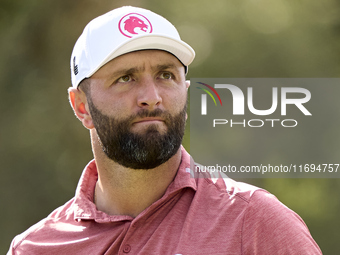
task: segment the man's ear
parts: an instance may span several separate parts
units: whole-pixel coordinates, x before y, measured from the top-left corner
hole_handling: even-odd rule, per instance
[[[186,80],[185,82],[187,90],[189,89],[190,85],[190,80]],[[186,121],[188,119],[188,115],[186,112]]]
[[[189,88],[190,84],[190,80],[186,80],[185,82],[187,90]]]
[[[94,127],[91,115],[89,113],[87,99],[85,94],[82,90],[71,87],[68,90],[70,104],[73,109],[75,114],[82,123],[85,128],[90,129],[94,128]]]

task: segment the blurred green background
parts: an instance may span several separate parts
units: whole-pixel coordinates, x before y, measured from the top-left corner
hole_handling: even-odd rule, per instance
[[[69,60],[73,46],[86,24],[97,16],[122,5],[132,5],[147,8],[169,19],[179,30],[183,40],[189,43],[196,51],[197,57],[189,69],[188,77],[303,77],[339,77],[340,65],[340,2],[335,0],[215,0],[211,1],[195,0],[158,1],[154,0],[122,0],[118,1],[98,0],[0,0],[0,117],[0,161],[1,165],[0,200],[2,207],[0,211],[0,254],[6,254],[13,237],[46,216],[54,209],[73,197],[77,183],[83,168],[92,157],[88,132],[74,116],[67,99],[67,89],[70,85]],[[340,179],[254,179],[246,181],[269,190],[304,219],[315,239],[325,254],[338,254],[340,247],[340,221],[338,216],[340,211]],[[329,116],[330,120],[339,120],[340,109],[336,109],[337,116]],[[189,149],[188,134],[183,144]],[[330,121],[327,125],[336,125],[337,121]],[[310,148],[304,148],[307,154]]]

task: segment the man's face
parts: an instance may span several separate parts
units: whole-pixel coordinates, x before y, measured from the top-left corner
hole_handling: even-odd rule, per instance
[[[185,82],[184,67],[174,56],[166,52],[157,50],[147,50],[126,54],[113,60],[104,66],[91,77],[90,96],[88,100],[89,110],[103,150],[110,159],[126,167],[134,169],[150,169],[156,167],[170,159],[178,150],[184,134],[186,110],[187,86]]]

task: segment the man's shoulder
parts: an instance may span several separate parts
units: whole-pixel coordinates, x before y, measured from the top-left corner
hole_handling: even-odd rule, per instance
[[[203,190],[211,195],[215,193],[221,195],[226,194],[226,199],[237,199],[244,202],[244,204],[249,204],[250,200],[257,199],[265,199],[269,196],[273,196],[267,191],[259,187],[243,182],[237,181],[228,177],[222,173],[220,173],[216,176],[212,175],[208,174],[209,175],[200,176],[197,180],[197,187],[198,191]],[[206,187],[213,187],[207,189]]]
[[[74,198],[73,198],[67,202],[63,205],[59,207],[54,210],[46,217],[33,225],[22,233],[16,236],[13,240],[11,246],[12,249],[16,249],[24,240],[28,240],[32,239],[36,240],[43,239],[47,235],[51,235],[51,229],[58,229],[58,225],[65,223],[70,220],[74,220],[74,214],[73,210]]]
[[[300,216],[279,201],[274,195],[263,189],[250,184],[236,181],[227,177],[223,178],[207,178],[197,179],[198,184],[197,189],[199,200],[204,203],[205,207],[198,207],[207,215],[214,215],[213,220],[209,220],[209,226],[214,225],[217,230],[219,226],[228,226],[228,231],[222,235],[232,234],[229,240],[235,240],[242,243],[242,249],[245,254],[321,254],[321,251],[311,236],[307,227]],[[235,239],[239,233],[239,239]]]

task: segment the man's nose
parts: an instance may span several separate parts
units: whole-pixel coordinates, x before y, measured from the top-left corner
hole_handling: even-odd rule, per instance
[[[159,89],[157,86],[156,81],[151,78],[147,79],[144,79],[139,86],[139,92],[138,96],[137,103],[139,107],[144,108],[150,109],[152,110],[157,108],[162,102],[162,98],[159,93]]]

